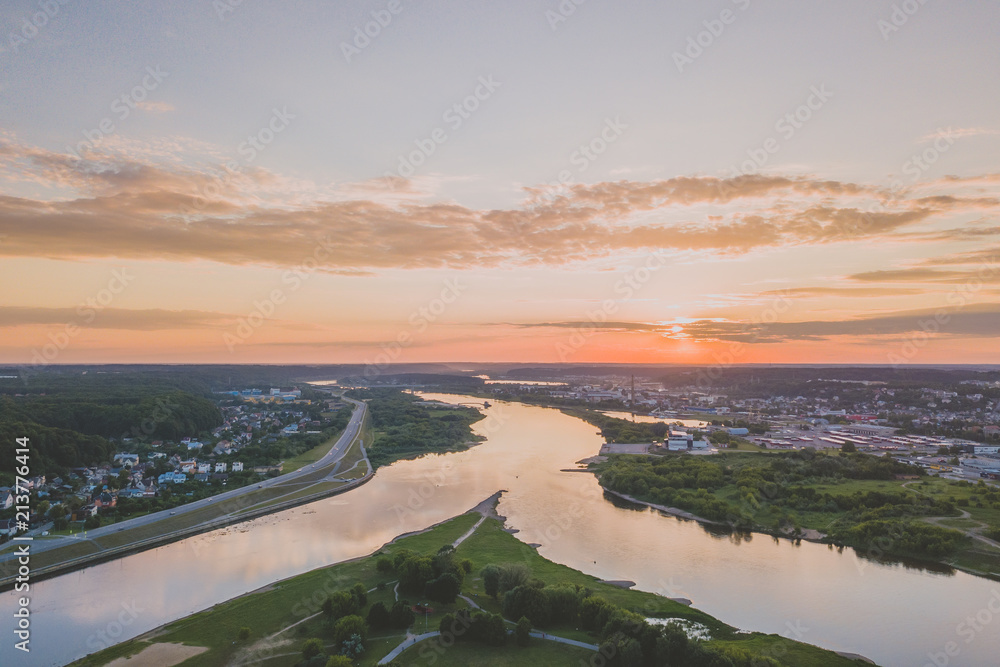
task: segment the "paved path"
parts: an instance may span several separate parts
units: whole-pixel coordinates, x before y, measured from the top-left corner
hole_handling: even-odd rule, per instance
[[[439,630],[418,635],[408,635],[407,638],[376,664],[387,664],[397,657],[404,651],[419,642],[432,637],[440,635]]]
[[[487,517],[484,514],[467,532],[458,538],[452,543],[452,547],[456,548],[473,534],[480,525],[484,522]]]
[[[591,644],[570,639],[556,636],[538,631],[532,631],[529,636],[536,638],[553,641],[564,644],[594,651],[599,651],[599,646],[595,644]]]
[[[471,607],[476,610],[481,610],[481,607],[474,601],[470,598],[464,595],[459,594],[461,595],[457,596],[462,599]]]

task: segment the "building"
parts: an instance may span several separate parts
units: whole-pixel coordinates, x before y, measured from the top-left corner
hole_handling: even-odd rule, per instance
[[[979,444],[973,446],[973,452],[978,455],[979,454],[995,454],[1000,453],[1000,445],[977,445]]]
[[[227,462],[215,462],[215,468],[214,472],[219,473],[226,472],[227,468]]]
[[[236,461],[238,462],[233,462],[232,467],[232,472],[242,472],[244,468],[242,462]]]
[[[864,423],[853,423],[855,424],[845,425],[841,430],[844,432],[853,433],[861,435],[877,437],[888,437],[894,435],[897,430],[896,428]]]
[[[132,467],[137,464],[139,460],[139,454],[123,453],[119,453],[114,456],[113,461],[118,462],[123,466],[128,467]]]
[[[96,509],[109,508],[114,508],[117,504],[117,496],[105,490],[103,491],[94,498],[94,505]]]

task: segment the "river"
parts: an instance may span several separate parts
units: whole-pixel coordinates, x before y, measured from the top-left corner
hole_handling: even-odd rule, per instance
[[[279,579],[371,552],[400,533],[420,529],[468,509],[500,488],[507,489],[498,508],[525,543],[538,542],[543,556],[602,578],[634,580],[640,589],[693,599],[695,606],[737,627],[785,635],[835,650],[858,652],[886,666],[933,666],[929,653],[942,665],[997,665],[1000,637],[989,605],[1000,612],[1000,584],[958,572],[947,574],[864,560],[848,548],[842,551],[811,543],[796,544],[759,535],[748,541],[712,534],[698,525],[647,510],[619,507],[605,500],[592,474],[559,471],[598,451],[602,442],[593,426],[552,409],[500,402],[485,410],[487,417],[473,428],[489,440],[465,452],[399,462],[379,470],[371,482],[345,494],[38,583],[32,586],[32,651],[29,658],[14,649],[10,633],[1,642],[0,665],[61,665],[101,648],[112,638],[117,642]],[[9,620],[15,601],[13,591],[0,595],[0,613]],[[426,394],[428,398],[453,402],[477,401],[472,397]]]

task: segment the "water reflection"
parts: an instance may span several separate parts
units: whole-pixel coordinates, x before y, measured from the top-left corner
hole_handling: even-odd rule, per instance
[[[102,638],[125,606],[135,601],[141,610],[127,627],[117,629],[116,641],[137,635],[161,624],[297,573],[371,552],[400,533],[421,529],[470,508],[500,488],[508,489],[498,508],[525,543],[540,543],[539,553],[603,579],[632,579],[640,589],[692,600],[696,606],[739,628],[786,634],[790,623],[807,629],[802,640],[829,648],[861,653],[884,665],[923,665],[949,641],[962,641],[955,633],[956,624],[985,607],[998,584],[959,572],[938,572],[905,564],[866,560],[852,550],[730,533],[607,498],[591,474],[559,471],[598,451],[601,443],[592,426],[555,410],[498,402],[474,428],[489,440],[465,452],[400,462],[380,470],[372,482],[343,495],[45,581],[33,586],[33,665],[60,665],[101,647]],[[980,632],[949,665],[992,665],[1000,651],[1000,632]],[[0,665],[26,664],[7,641],[0,645]],[[15,607],[12,591],[0,597],[3,615]],[[428,398],[456,402],[473,400],[467,397],[430,394]]]

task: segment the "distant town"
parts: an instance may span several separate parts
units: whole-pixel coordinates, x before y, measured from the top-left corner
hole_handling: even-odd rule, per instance
[[[704,390],[696,386],[665,387],[661,382],[638,381],[633,377],[620,376],[609,378],[586,378],[563,383],[507,380],[486,385],[485,389],[494,395],[543,397],[601,408],[613,416],[627,419],[648,418],[677,423],[664,433],[663,442],[606,444],[603,453],[644,453],[661,449],[707,454],[729,445],[731,435],[763,448],[781,450],[850,448],[876,454],[889,453],[943,475],[968,478],[1000,480],[1000,381],[961,380],[953,390],[927,387],[894,389],[886,381],[826,379],[807,380],[808,394],[776,395],[764,398],[728,395]]]

